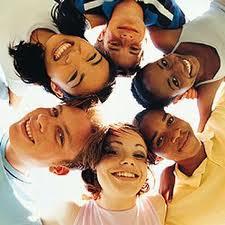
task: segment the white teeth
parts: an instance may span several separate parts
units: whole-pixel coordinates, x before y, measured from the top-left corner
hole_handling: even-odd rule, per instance
[[[25,126],[26,132],[30,140],[34,143],[34,138],[33,138],[30,126],[30,120],[27,120],[25,124]]]
[[[123,177],[134,178],[137,176],[133,173],[129,172],[117,172],[113,174],[117,176],[119,177]]]
[[[189,61],[185,59],[183,59],[183,61],[188,71],[189,76],[191,72],[191,65]]]
[[[62,44],[59,48],[58,47],[54,53],[54,59],[57,60],[60,58],[64,51],[65,51],[72,46],[70,43],[66,43]]]

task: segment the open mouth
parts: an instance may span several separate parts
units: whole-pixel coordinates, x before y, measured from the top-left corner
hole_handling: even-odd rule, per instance
[[[183,62],[185,67],[186,67],[187,72],[188,70],[189,77],[191,77],[192,67],[191,63],[186,59],[182,59]]]
[[[32,143],[35,143],[34,140],[31,129],[30,124],[30,120],[26,120],[28,121],[25,121],[25,131],[28,138]]]
[[[138,174],[131,172],[120,171],[112,173],[112,175],[118,178],[137,178],[140,176]]]
[[[179,144],[178,152],[181,152],[182,150],[185,146],[189,138],[189,132],[186,132],[183,137]]]
[[[73,46],[73,44],[68,42],[65,42],[61,44],[54,52],[53,56],[55,61],[57,61],[64,55],[67,50]]]

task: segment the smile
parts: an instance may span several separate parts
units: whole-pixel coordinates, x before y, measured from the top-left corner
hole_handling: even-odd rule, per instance
[[[191,64],[188,60],[184,59],[182,59],[183,62],[187,70],[190,77],[191,77],[192,65]]]
[[[54,55],[54,60],[57,61],[63,56],[67,49],[68,50],[71,46],[72,48],[72,44],[67,42],[65,43],[64,43],[57,48],[54,52],[53,57]]]
[[[27,120],[25,123],[25,130],[28,138],[29,138],[31,142],[35,143],[34,140],[31,129],[30,124],[30,120]]]
[[[140,177],[136,174],[131,172],[119,171],[120,172],[116,172],[112,173],[113,176],[117,177],[121,178],[119,177],[132,178],[136,178]]]

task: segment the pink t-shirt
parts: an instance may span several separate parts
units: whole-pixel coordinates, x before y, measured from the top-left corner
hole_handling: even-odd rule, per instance
[[[161,224],[155,209],[154,208],[149,198],[143,197],[139,197],[137,200],[136,206],[131,209],[127,210],[119,211],[107,210],[97,205],[97,203],[93,200],[91,200],[80,209],[78,214],[74,223],[74,225],[117,225],[122,224],[131,225],[159,225]]]

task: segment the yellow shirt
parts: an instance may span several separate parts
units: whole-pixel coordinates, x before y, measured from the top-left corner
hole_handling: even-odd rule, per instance
[[[207,123],[203,133],[199,134],[199,138],[204,144],[207,156],[207,157],[195,171],[191,177],[188,177],[176,168],[175,171],[176,181],[173,200],[169,205],[166,220],[166,225],[225,225],[225,87],[223,93],[216,107]]]

